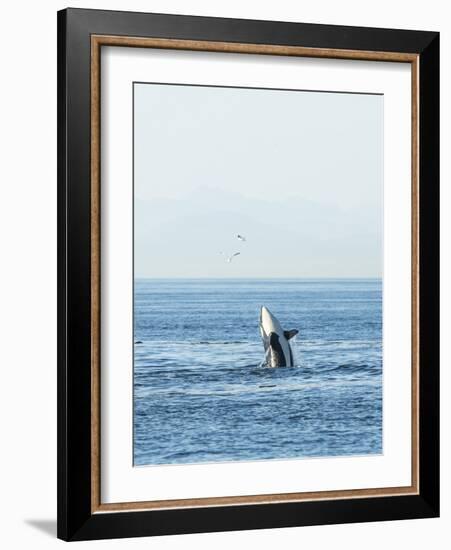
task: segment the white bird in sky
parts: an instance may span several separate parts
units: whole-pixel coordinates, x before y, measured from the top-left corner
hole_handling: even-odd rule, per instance
[[[231,263],[232,259],[236,256],[240,255],[240,252],[235,252],[235,253],[231,255],[231,256],[227,258],[227,262],[230,263]]]
[[[227,256],[227,254],[223,252],[220,252],[220,254],[225,255],[227,263],[231,263],[234,257],[240,255],[240,252],[236,252],[233,254],[229,256]]]
[[[237,238],[241,241],[246,242],[246,238],[243,236],[239,234],[238,233]]]

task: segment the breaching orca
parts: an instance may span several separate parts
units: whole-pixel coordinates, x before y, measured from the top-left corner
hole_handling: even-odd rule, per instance
[[[294,365],[293,353],[289,341],[292,338],[299,332],[296,329],[284,331],[276,317],[263,305],[260,312],[260,331],[266,354],[266,364],[270,367],[290,367]]]

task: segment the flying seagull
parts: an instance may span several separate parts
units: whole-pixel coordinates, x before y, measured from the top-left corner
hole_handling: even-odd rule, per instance
[[[227,263],[231,263],[234,257],[240,255],[240,252],[236,252],[230,256],[227,256],[224,252],[220,252],[220,254],[225,255]]]
[[[238,233],[237,238],[241,241],[246,242],[246,238],[243,236],[239,234]]]
[[[235,253],[231,255],[231,256],[227,258],[227,262],[230,263],[231,263],[232,259],[236,256],[240,255],[240,252],[235,252]]]

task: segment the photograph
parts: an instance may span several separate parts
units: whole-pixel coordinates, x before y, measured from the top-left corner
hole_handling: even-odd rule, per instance
[[[384,94],[372,93],[152,83],[134,81],[133,86],[133,351],[133,463],[134,467],[379,455],[383,454],[383,382]]]

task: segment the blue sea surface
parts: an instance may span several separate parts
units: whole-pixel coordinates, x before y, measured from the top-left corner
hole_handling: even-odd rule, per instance
[[[381,454],[382,450],[382,284],[381,279],[317,280],[171,279],[137,279],[134,290],[134,465],[176,464]],[[285,329],[299,329],[294,346],[297,367],[272,369],[261,365],[265,355],[258,327],[261,305],[268,307]]]

